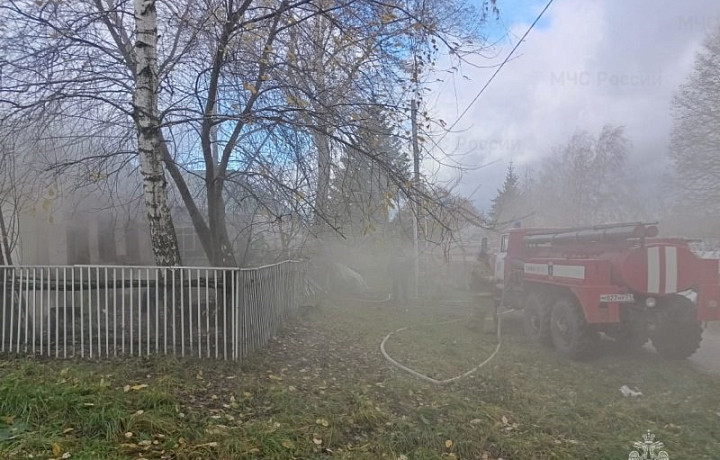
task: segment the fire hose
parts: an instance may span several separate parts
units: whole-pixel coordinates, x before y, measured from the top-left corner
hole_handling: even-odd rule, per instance
[[[400,363],[389,355],[385,349],[385,345],[388,340],[393,334],[418,327],[425,327],[449,324],[467,320],[470,316],[457,319],[434,323],[422,324],[414,326],[409,326],[403,327],[391,332],[385,336],[380,345],[380,350],[386,360],[396,367],[416,377],[431,383],[439,385],[450,383],[468,376],[476,372],[493,360],[500,350],[501,346],[501,313],[496,315],[497,326],[496,324],[496,331],[497,343],[493,351],[488,358],[481,362],[471,369],[459,375],[446,379],[441,380],[430,377],[406,366]]]

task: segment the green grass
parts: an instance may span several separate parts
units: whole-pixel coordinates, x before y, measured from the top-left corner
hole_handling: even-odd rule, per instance
[[[426,383],[389,366],[378,350],[380,341],[388,333],[405,326],[419,325],[392,335],[386,350],[404,364],[439,379],[451,377],[471,368],[491,353],[496,341],[477,322],[464,319],[472,310],[460,303],[407,308],[385,305],[336,302],[307,310],[266,349],[243,364],[163,358],[89,362],[21,359],[0,359],[0,458],[58,458],[69,452],[72,459],[250,459],[335,458],[358,459],[626,459],[632,446],[648,428],[664,443],[672,458],[720,459],[720,384],[684,363],[668,363],[647,352],[629,356],[607,353],[587,363],[568,362],[525,341],[517,320],[505,320],[502,350],[495,360],[472,376],[442,387]],[[625,399],[618,390],[624,384],[639,387],[644,396]],[[424,325],[454,319],[464,320],[443,325]]]

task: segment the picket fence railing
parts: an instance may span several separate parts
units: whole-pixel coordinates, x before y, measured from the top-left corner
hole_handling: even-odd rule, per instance
[[[282,322],[296,311],[301,300],[305,276],[305,261],[287,261],[276,264],[250,269],[124,266],[0,266],[0,284],[3,288],[0,309],[0,352],[12,354],[32,354],[59,357],[95,357],[129,355],[144,356],[155,354],[239,360],[261,347],[277,332]]]

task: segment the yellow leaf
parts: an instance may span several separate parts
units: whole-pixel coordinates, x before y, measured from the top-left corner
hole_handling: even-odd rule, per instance
[[[316,424],[321,425],[324,427],[328,427],[329,426],[329,422],[325,419],[324,418],[320,418],[316,420]]]
[[[244,88],[252,93],[253,95],[257,93],[257,90],[253,84],[249,82],[247,82],[244,84]]]
[[[52,452],[54,457],[58,457],[61,455],[62,451],[62,450],[58,444],[57,443],[53,443],[52,446]]]
[[[137,385],[131,386],[130,389],[137,391],[148,387],[148,385],[146,384],[139,384]]]
[[[271,374],[268,377],[269,379],[277,381],[282,381],[283,379],[284,378]]]
[[[288,440],[285,440],[281,443],[284,448],[288,449],[292,449],[294,448],[294,444],[292,441]]]
[[[203,447],[217,447],[219,443],[215,442],[208,442],[210,443],[200,444],[199,444],[195,446],[196,448]]]
[[[448,439],[448,440],[445,441],[445,447],[449,449],[452,448],[453,444],[453,441]]]
[[[123,391],[125,392],[129,392],[130,390],[130,385],[126,385],[123,387]]]
[[[395,20],[396,18],[397,20],[397,16],[390,12],[388,12],[381,16],[381,20],[383,24],[386,24]]]

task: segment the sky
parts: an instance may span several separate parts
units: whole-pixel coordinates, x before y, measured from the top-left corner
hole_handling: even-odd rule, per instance
[[[672,128],[671,101],[674,94],[691,72],[695,57],[708,33],[720,22],[720,0],[651,0],[555,0],[539,23],[520,46],[513,57],[455,127],[440,142],[441,148],[467,167],[455,191],[463,196],[471,198],[480,210],[489,210],[490,201],[502,183],[508,163],[512,161],[520,172],[537,167],[554,147],[567,141],[574,133],[586,130],[597,135],[605,124],[622,125],[631,144],[629,164],[649,197],[663,189],[664,175],[670,167],[667,157],[669,137]],[[501,19],[490,26],[487,34],[499,43],[488,57],[472,59],[483,69],[463,64],[461,74],[443,76],[443,82],[435,85],[428,102],[432,112],[449,125],[455,121],[496,69],[487,67],[502,61],[546,4],[546,0],[497,0]],[[458,177],[457,169],[442,167],[437,172],[439,178],[447,180]]]

